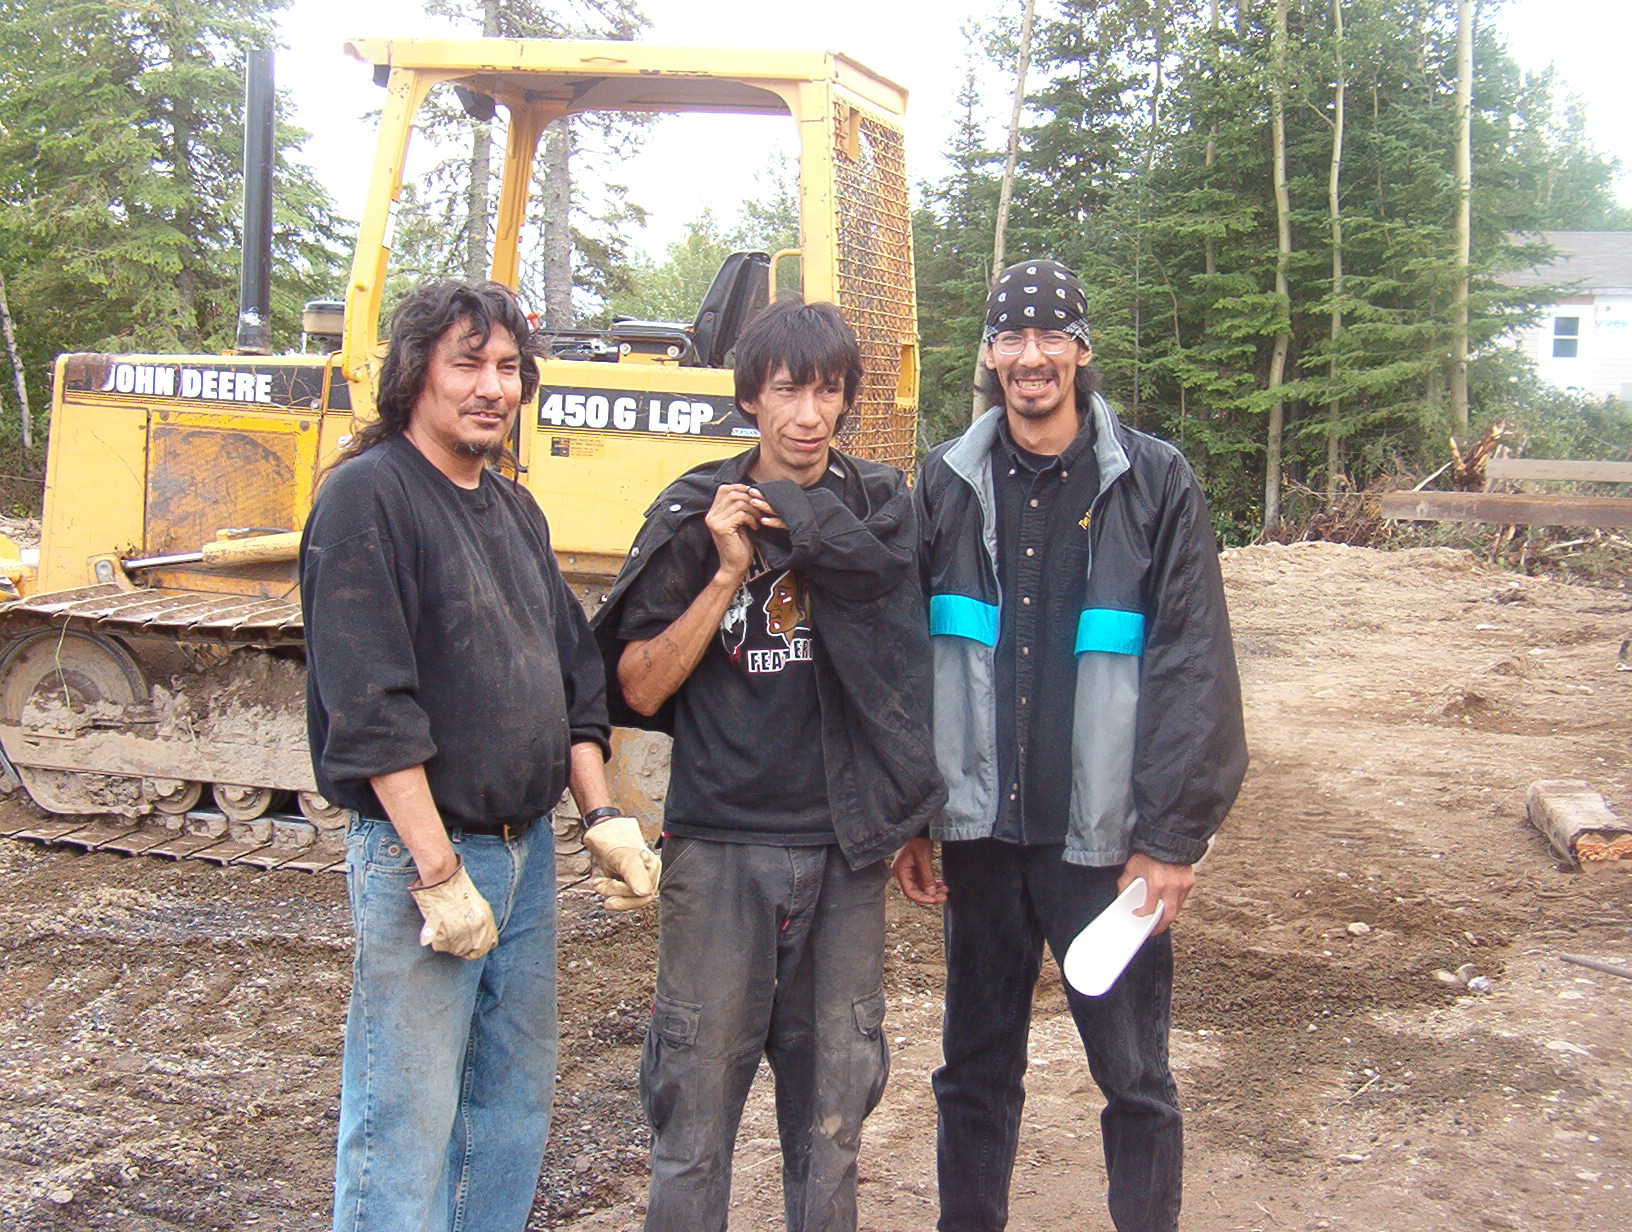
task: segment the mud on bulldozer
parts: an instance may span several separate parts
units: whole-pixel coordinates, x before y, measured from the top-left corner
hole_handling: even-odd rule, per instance
[[[596,606],[657,492],[683,469],[742,449],[758,435],[734,405],[729,356],[736,334],[782,282],[839,305],[861,340],[867,378],[839,443],[848,450],[910,468],[916,444],[918,365],[901,88],[841,55],[669,48],[629,42],[360,40],[346,46],[386,91],[369,190],[344,299],[307,305],[302,354],[272,355],[267,341],[271,135],[270,55],[253,54],[246,98],[246,244],[237,350],[226,355],[64,354],[56,363],[41,540],[36,560],[0,543],[0,572],[18,595],[0,611],[0,776],[53,816],[11,819],[0,833],[97,849],[316,871],[341,866],[348,815],[318,795],[305,739],[303,634],[295,562],[300,530],[325,469],[373,407],[392,220],[416,116],[434,87],[451,84],[472,115],[503,115],[506,130],[490,276],[516,287],[536,149],[550,121],[588,111],[749,113],[792,120],[799,138],[800,248],[732,255],[689,323],[622,321],[607,329],[550,335],[536,400],[522,409],[513,446],[518,476],[546,510],[563,573],[589,608]],[[618,732],[612,771],[620,797],[649,823],[658,817],[667,760],[654,737]]]

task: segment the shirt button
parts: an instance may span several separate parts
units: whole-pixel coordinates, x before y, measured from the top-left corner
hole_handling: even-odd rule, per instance
[[[1038,507],[1039,503],[1038,499],[1032,498],[1029,502],[1030,507],[1034,508]]]
[[[1025,549],[1025,554],[1027,557],[1031,557],[1035,555],[1035,549],[1030,547]]]
[[[1011,467],[1008,472],[1008,475],[1012,477],[1017,474],[1017,469]]]
[[[1063,479],[1068,478],[1069,472],[1068,470],[1062,470],[1059,477]]]
[[[1029,656],[1029,647],[1025,646],[1022,646],[1020,652],[1022,656]]]
[[[1025,706],[1029,700],[1025,696],[1019,697],[1019,703],[1021,706]]]
[[[1031,602],[1030,596],[1022,597],[1021,601],[1024,606],[1029,606]]]
[[[677,512],[681,511],[682,507],[681,503],[672,503],[669,507],[670,512]]]
[[[1009,797],[1010,801],[1014,801],[1017,797],[1015,792],[1010,792]]]

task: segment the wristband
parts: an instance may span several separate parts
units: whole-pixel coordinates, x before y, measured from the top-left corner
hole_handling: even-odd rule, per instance
[[[608,805],[591,810],[582,817],[583,828],[587,830],[602,821],[624,815],[621,809],[616,806]]]

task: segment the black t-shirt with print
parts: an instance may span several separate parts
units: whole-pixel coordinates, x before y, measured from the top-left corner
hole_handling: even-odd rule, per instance
[[[796,571],[767,569],[756,549],[754,562],[699,664],[674,698],[674,743],[665,815],[665,831],[685,837],[782,845],[820,845],[836,841],[829,808],[815,673],[809,587]],[[617,632],[623,641],[654,638],[682,615],[716,572],[719,558],[703,517],[693,517],[655,553],[629,589]],[[786,535],[775,530],[760,530],[755,537]]]

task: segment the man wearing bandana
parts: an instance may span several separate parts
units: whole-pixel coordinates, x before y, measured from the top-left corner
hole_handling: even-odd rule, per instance
[[[1093,1076],[1107,1101],[1101,1120],[1111,1218],[1119,1232],[1165,1232],[1177,1227],[1182,1185],[1182,1123],[1168,1060],[1174,921],[1194,881],[1192,869],[1234,801],[1247,765],[1239,684],[1214,537],[1200,487],[1176,448],[1121,424],[1097,388],[1082,284],[1056,260],[1029,260],[1003,270],[987,299],[981,387],[993,406],[962,435],[929,454],[916,487],[934,661],[934,740],[950,800],[942,816],[895,857],[895,875],[910,900],[944,904],[947,974],[942,1065],[933,1081],[939,1112],[940,1232],[995,1232],[1004,1228],[1023,1103],[1032,995],[1045,942],[1059,963],[1072,939],[1138,877],[1148,886],[1144,915],[1162,907],[1156,929],[1112,987],[1096,999],[1065,989]],[[933,840],[941,842],[942,881],[933,869]]]

